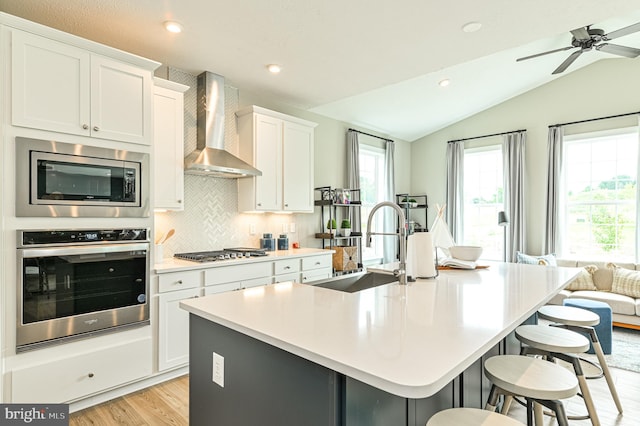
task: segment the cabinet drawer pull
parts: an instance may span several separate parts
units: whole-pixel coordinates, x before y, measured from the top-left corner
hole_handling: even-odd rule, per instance
[[[176,280],[176,284],[182,285],[183,283],[183,281],[182,280],[178,280],[177,282]]]
[[[316,261],[315,265],[319,265],[322,263],[320,261]]]
[[[93,378],[94,376],[94,372],[93,374],[92,372],[88,374],[89,379],[90,378]]]
[[[288,207],[289,206],[288,203],[284,203],[286,204],[283,206]]]
[[[90,128],[89,127],[87,124],[83,124],[82,127],[82,129],[86,130]]]
[[[290,266],[286,266],[284,269],[287,270],[292,268]]]
[[[182,200],[180,199],[176,201],[180,204],[182,203]]]
[[[113,271],[114,273],[115,269],[111,267],[109,269],[108,267],[108,272],[112,273]]]
[[[93,129],[93,131],[98,131],[100,130],[99,126],[94,126]]]

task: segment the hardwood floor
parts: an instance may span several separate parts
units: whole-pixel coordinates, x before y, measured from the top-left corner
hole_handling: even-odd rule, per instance
[[[85,426],[89,425],[104,426],[118,425],[135,426],[148,425],[152,426],[161,425],[188,425],[188,403],[189,383],[187,375],[166,382],[87,409],[70,414],[69,426]]]
[[[80,426],[93,425],[100,426],[121,425],[134,426],[151,425],[188,425],[188,397],[189,387],[188,376],[184,376],[156,386],[74,413],[70,417],[70,426]],[[640,374],[624,370],[611,368],[624,411],[624,415],[619,415],[604,379],[589,380],[588,384],[593,396],[600,420],[602,426],[635,426],[640,424]],[[564,402],[569,414],[579,414],[585,412],[583,401],[577,398]],[[524,408],[514,403],[509,415],[524,423],[526,419],[526,412]],[[590,420],[570,420],[570,426],[591,426]],[[557,425],[555,419],[546,416],[544,426]]]

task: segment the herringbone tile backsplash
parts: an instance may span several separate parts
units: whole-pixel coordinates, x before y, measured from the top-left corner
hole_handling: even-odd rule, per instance
[[[259,240],[263,233],[270,232],[276,237],[283,232],[283,225],[295,223],[296,233],[289,233],[290,244],[296,240],[304,247],[320,247],[319,241],[313,238],[320,221],[318,214],[281,215],[271,214],[238,214],[237,203],[237,180],[185,174],[185,188],[184,211],[180,212],[155,213],[155,233],[160,234],[171,228],[176,230],[175,236],[165,243],[164,256],[171,257],[175,253],[221,249],[227,247],[259,247]],[[197,77],[174,68],[168,68],[168,79],[191,87],[185,94],[185,155],[196,148],[196,93]],[[239,94],[236,88],[225,86],[225,149],[234,154],[238,153],[238,145],[235,116],[239,103]],[[255,236],[248,233],[252,224],[256,230]]]

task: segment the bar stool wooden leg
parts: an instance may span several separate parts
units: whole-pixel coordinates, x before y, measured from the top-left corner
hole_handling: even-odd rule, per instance
[[[589,334],[591,335],[592,343],[600,365],[603,371],[606,381],[619,413],[622,414],[623,410],[614,382],[607,363],[601,346],[594,329],[591,329]]]
[[[544,415],[542,405],[536,402],[534,402],[534,416],[535,426],[544,426]]]
[[[596,332],[594,328],[589,326],[574,326],[561,324],[559,325],[570,330],[588,334],[592,344],[599,363],[613,399],[620,414],[624,412],[611,374]]]

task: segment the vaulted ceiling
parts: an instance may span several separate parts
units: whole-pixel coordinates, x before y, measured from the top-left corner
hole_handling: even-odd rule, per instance
[[[571,45],[570,30],[588,25],[609,32],[640,21],[640,5],[637,0],[610,0],[606,2],[591,0],[485,0],[460,0],[453,2],[430,0],[404,0],[397,2],[377,0],[240,0],[236,1],[208,0],[99,0],[1,0],[0,10],[18,16],[155,60],[196,74],[206,70],[226,76],[227,84],[272,98],[276,101],[370,129],[391,137],[411,141],[556,78],[550,74],[572,51],[560,52],[517,63],[516,58]],[[595,50],[583,54],[562,76],[600,59],[620,57]],[[176,20],[185,28],[181,34],[169,34],[162,25],[165,20]],[[615,43],[640,48],[640,34],[618,38]],[[283,71],[276,76],[266,72],[266,64],[280,64]],[[461,28],[471,22],[481,23],[481,29],[467,33]],[[449,78],[450,86],[440,87],[438,82]]]

